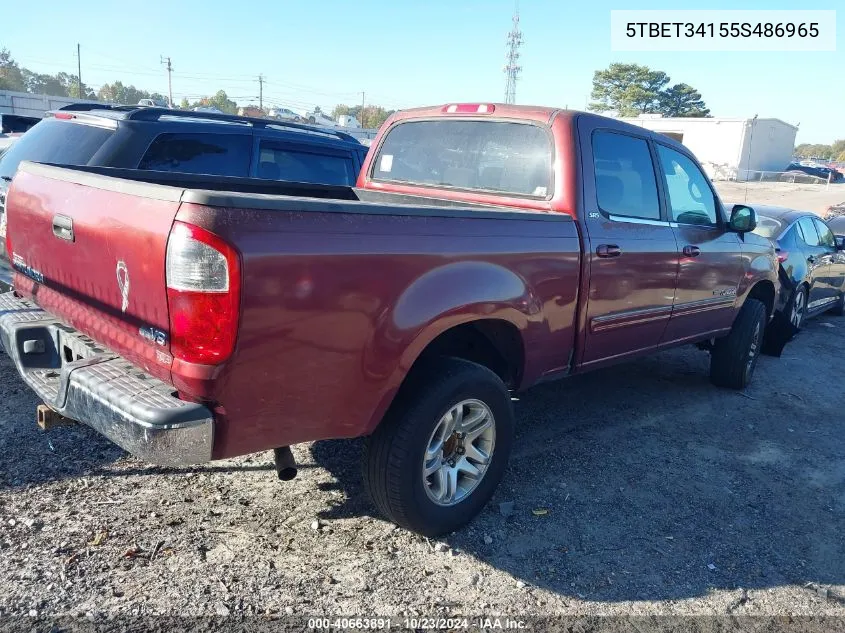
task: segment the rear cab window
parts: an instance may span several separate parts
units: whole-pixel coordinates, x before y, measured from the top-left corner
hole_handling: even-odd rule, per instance
[[[48,118],[40,122],[29,130],[4,152],[0,158],[0,178],[8,181],[13,177],[21,161],[26,160],[35,162],[54,163],[66,165],[87,165],[114,133],[115,127],[95,125],[76,121],[70,121]]]
[[[252,150],[252,136],[247,134],[194,133],[162,133],[155,138],[140,161],[137,169],[239,177],[248,177]]]
[[[414,120],[399,123],[388,132],[373,162],[371,179],[426,187],[459,189],[544,199],[552,195],[553,186],[551,170],[553,155],[550,133],[539,125],[521,122],[463,120]]]

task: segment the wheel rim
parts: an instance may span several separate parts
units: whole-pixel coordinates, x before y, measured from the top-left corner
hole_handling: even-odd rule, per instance
[[[761,328],[760,324],[758,321],[753,332],[751,342],[749,346],[748,357],[746,365],[746,373],[749,378],[754,368],[754,366],[759,355]]]
[[[441,506],[455,505],[469,496],[477,487],[484,477],[492,460],[495,443],[496,428],[493,413],[484,402],[469,398],[453,406],[441,417],[430,437],[423,458],[422,471],[424,487],[430,500]]]
[[[800,327],[803,319],[804,309],[804,291],[799,290],[795,297],[793,304],[790,320],[793,326]]]

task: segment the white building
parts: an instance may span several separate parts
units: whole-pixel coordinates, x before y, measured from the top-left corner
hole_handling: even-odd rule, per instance
[[[785,171],[792,158],[798,127],[774,118],[664,118],[659,115],[644,114],[637,118],[626,118],[622,120],[669,136],[681,142],[695,154],[711,178],[719,180],[729,179],[744,180],[759,178],[764,171],[775,172]]]

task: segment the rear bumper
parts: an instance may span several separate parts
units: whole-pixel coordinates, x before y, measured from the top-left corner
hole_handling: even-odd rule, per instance
[[[24,380],[48,406],[67,418],[86,424],[138,458],[160,465],[187,465],[211,461],[213,442],[213,415],[206,406],[177,399],[173,387],[147,374],[124,359],[105,349],[29,301],[10,293],[0,294],[0,342]]]

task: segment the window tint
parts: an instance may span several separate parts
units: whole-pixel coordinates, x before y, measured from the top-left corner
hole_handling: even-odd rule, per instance
[[[805,243],[810,246],[819,246],[820,242],[818,234],[815,228],[812,218],[805,216],[798,220],[798,225],[800,228]]]
[[[657,146],[662,168],[662,173],[668,197],[670,219],[679,223],[714,226],[718,223],[715,199],[709,186],[707,178],[694,162],[681,153],[659,144]]]
[[[836,245],[835,237],[827,225],[823,222],[817,219],[813,219],[814,223],[818,232],[821,244],[835,251]]]
[[[158,136],[150,146],[139,165],[138,169],[229,176],[247,177],[249,172],[252,141],[252,137],[247,135],[195,133],[166,133]]]
[[[12,178],[22,160],[70,165],[86,165],[111,136],[114,130],[97,126],[50,118],[42,121],[33,127],[17,140],[4,152],[0,161],[0,178]]]
[[[597,130],[592,139],[597,199],[600,209],[609,214],[641,218],[660,219],[660,211],[653,165],[647,141],[621,134]]]
[[[416,121],[398,124],[388,133],[374,162],[373,178],[431,186],[481,190],[544,198],[552,192],[551,173],[552,147],[546,130],[534,125],[495,121],[441,120],[435,121]]]
[[[349,153],[333,151],[329,149],[324,150],[307,151],[303,148],[295,148],[276,142],[261,141],[260,147],[257,177],[264,179],[351,186],[357,178],[352,158]]]

